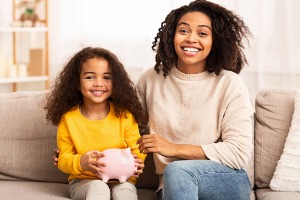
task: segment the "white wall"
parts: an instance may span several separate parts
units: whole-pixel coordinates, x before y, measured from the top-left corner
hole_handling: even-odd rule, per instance
[[[154,54],[151,49],[152,42],[162,21],[171,10],[191,1],[188,0],[172,0],[168,1],[154,0],[84,0],[48,0],[49,12],[49,46],[50,76],[53,80],[65,63],[72,55],[84,46],[101,46],[110,50],[117,55],[127,68],[132,77],[136,81],[140,73],[154,64]],[[283,1],[279,0],[248,0],[244,1],[236,0],[211,0],[214,2],[219,3],[234,11],[242,17],[249,26],[254,36],[250,43],[250,47],[246,49],[249,65],[242,71],[241,75],[249,89],[253,99],[259,89],[265,87],[285,87],[300,88],[300,27],[297,21],[300,17],[300,0],[294,0]],[[10,10],[4,2],[12,0],[0,0],[0,20],[6,19]],[[3,85],[8,91],[11,86]]]

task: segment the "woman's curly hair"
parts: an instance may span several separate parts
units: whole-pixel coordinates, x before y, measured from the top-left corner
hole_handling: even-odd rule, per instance
[[[174,43],[174,39],[177,25],[182,16],[191,12],[200,12],[205,14],[210,18],[212,25],[212,34],[213,40],[212,49],[207,58],[206,70],[210,72],[215,72],[218,76],[223,68],[239,74],[244,65],[248,63],[243,51],[244,47],[243,38],[248,43],[248,37],[252,36],[252,35],[248,27],[240,17],[233,12],[217,4],[204,0],[195,0],[189,4],[173,10],[170,12],[162,23],[152,44],[152,50],[156,51],[156,55],[155,59],[156,63],[154,68],[157,73],[163,71],[164,78],[168,75],[172,67],[177,66],[178,57],[175,50]]]
[[[114,103],[115,109],[116,117],[126,116],[126,110],[132,113],[136,121],[139,122],[143,117],[143,113],[142,108],[135,90],[133,82],[130,79],[123,65],[119,60],[116,55],[106,49],[100,48],[86,47],[74,55],[66,64],[50,88],[50,92],[46,95],[44,108],[47,112],[46,115],[46,119],[54,125],[58,125],[62,116],[64,114],[83,102],[83,97],[80,90],[80,75],[83,64],[89,59],[94,58],[102,58],[108,61],[110,67],[112,72],[112,81],[113,91],[111,96],[108,100]]]

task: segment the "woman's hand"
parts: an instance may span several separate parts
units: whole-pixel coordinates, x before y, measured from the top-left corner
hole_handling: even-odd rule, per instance
[[[97,159],[105,156],[100,152],[96,150],[93,150],[86,153],[82,156],[81,155],[80,162],[81,168],[85,171],[89,171],[97,175],[99,172],[103,172],[103,169],[102,171],[101,166],[105,166],[105,164],[101,162],[98,162]]]
[[[137,168],[137,169],[134,173],[133,177],[138,178],[140,174],[144,173],[143,172],[143,170],[145,166],[142,160],[136,157],[138,156],[134,155],[133,155],[135,159],[135,165]]]
[[[54,149],[53,154],[54,165],[57,166],[58,165],[58,161],[59,153],[60,153],[59,149]]]
[[[148,134],[142,136],[138,139],[137,144],[139,144],[139,148],[140,152],[147,153],[148,153],[152,152],[157,153],[166,157],[173,157],[177,155],[177,149],[176,144],[174,144],[166,140],[160,136],[156,134]]]
[[[157,153],[163,156],[171,158],[171,157],[175,157],[179,159],[195,160],[196,159],[208,159],[205,154],[201,146],[190,145],[186,144],[175,144],[168,141],[160,136],[156,134],[148,134],[142,136],[138,139],[137,144],[139,144],[139,150],[144,153],[148,153],[150,152]]]

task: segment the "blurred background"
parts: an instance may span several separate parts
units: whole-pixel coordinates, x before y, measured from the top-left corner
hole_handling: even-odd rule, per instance
[[[49,67],[48,72],[50,83],[72,55],[85,46],[100,46],[108,49],[116,54],[126,67],[134,82],[145,69],[153,67],[154,63],[154,53],[151,49],[152,42],[162,21],[171,10],[190,2],[186,0],[105,0],[48,0],[47,10],[48,22],[48,55]],[[242,17],[253,33],[253,37],[250,41],[250,45],[245,52],[250,64],[240,73],[249,89],[252,100],[259,89],[267,87],[281,87],[300,88],[300,24],[298,20],[300,16],[300,0],[210,0],[233,11]],[[11,0],[0,0],[0,27],[9,25],[11,21]],[[0,33],[0,53],[8,51],[7,37]],[[0,92],[6,92],[10,90],[9,83],[0,85]],[[37,84],[35,83],[22,89],[34,90]],[[39,41],[39,37],[35,36],[33,40]],[[23,38],[24,42],[28,41]]]

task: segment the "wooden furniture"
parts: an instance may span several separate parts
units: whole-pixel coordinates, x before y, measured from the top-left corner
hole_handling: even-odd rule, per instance
[[[11,91],[32,90],[32,88],[24,89],[24,85],[31,83],[31,85],[38,86],[39,90],[43,90],[48,88],[49,84],[48,38],[48,0],[40,0],[35,6],[35,12],[39,19],[34,26],[30,25],[30,20],[21,22],[21,17],[24,12],[25,14],[24,7],[23,9],[19,7],[21,0],[11,0],[12,6],[12,16],[11,21],[8,26],[0,26],[0,39],[0,43],[5,42],[8,44],[1,48],[4,49],[1,56],[2,58],[2,66],[0,76],[0,86],[5,84],[7,85],[11,85]],[[8,41],[1,41],[4,38],[9,38]]]

